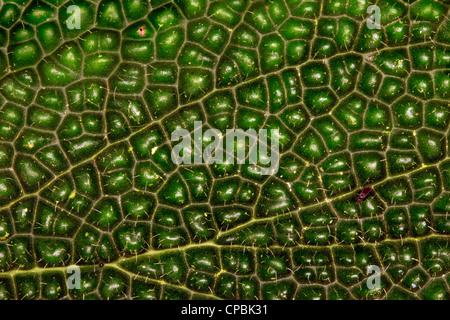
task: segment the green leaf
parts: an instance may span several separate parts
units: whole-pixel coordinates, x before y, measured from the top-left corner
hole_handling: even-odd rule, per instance
[[[449,5],[444,1],[398,1],[198,0],[154,0],[50,1],[32,0],[1,3],[0,17],[0,299],[440,299],[449,300],[450,257],[450,40]],[[280,142],[280,164],[266,175],[260,166],[268,159],[260,156],[257,163],[237,163],[235,157],[220,163],[193,162],[176,165],[170,156],[177,142],[170,138],[175,129],[184,129],[193,135],[215,128],[225,136],[228,129],[269,129],[269,140]],[[367,22],[376,12],[367,12],[368,6],[380,3],[380,29]],[[246,153],[249,147],[236,143],[233,150]],[[204,149],[213,139],[199,136]],[[188,148],[181,150],[189,159]]]

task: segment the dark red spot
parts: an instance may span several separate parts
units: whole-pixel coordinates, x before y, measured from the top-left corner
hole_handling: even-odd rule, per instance
[[[147,26],[144,25],[144,26],[139,27],[138,32],[139,36],[143,37],[144,35],[145,37],[145,30]]]
[[[356,200],[357,203],[361,203],[362,202],[369,196],[373,189],[371,188],[373,187],[367,186],[369,187],[364,187],[359,194]]]
[[[102,263],[100,263],[99,266],[102,267],[105,265]]]

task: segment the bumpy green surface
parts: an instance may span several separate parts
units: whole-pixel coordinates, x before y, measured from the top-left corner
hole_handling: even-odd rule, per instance
[[[450,26],[448,1],[346,0],[268,0],[264,1],[148,0],[19,0],[3,2],[0,12],[0,299],[183,299],[188,298],[267,299],[450,299],[450,132]],[[205,128],[256,128],[279,129],[282,154],[279,173],[266,177],[253,165],[174,165],[171,160],[171,132],[177,128],[193,129],[195,121],[203,121]],[[74,264],[82,267],[82,289],[67,290],[67,267]],[[366,8],[373,3],[381,8],[381,29],[368,29]],[[369,289],[366,285],[368,265],[381,267],[381,289]],[[80,29],[69,29],[67,7],[77,4],[82,12]],[[358,191],[370,184],[375,190],[363,203],[354,202]]]

